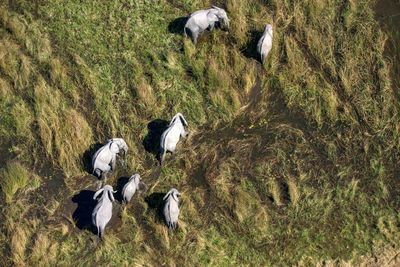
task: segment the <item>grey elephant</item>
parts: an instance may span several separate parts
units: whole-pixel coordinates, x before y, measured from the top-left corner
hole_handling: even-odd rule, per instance
[[[267,24],[265,28],[265,30],[257,45],[257,51],[260,55],[261,59],[261,62],[264,63],[266,59],[267,55],[268,55],[272,48],[273,28],[271,24]]]
[[[92,213],[92,221],[93,225],[97,228],[97,233],[100,239],[102,239],[104,235],[104,231],[106,226],[110,220],[112,216],[112,204],[115,200],[112,193],[116,193],[110,185],[105,185],[104,187],[96,192],[93,198],[95,201],[102,192],[102,196],[98,200],[98,202],[94,209]]]
[[[185,119],[181,113],[177,113],[172,119],[170,123],[168,128],[165,130],[161,136],[160,143],[160,163],[162,164],[165,158],[166,152],[168,151],[172,153],[174,153],[176,148],[176,146],[179,141],[181,137],[186,137],[188,133],[185,129],[188,125],[187,121]]]
[[[135,174],[131,176],[127,184],[126,183],[122,190],[122,197],[124,202],[126,203],[130,202],[131,199],[136,192],[137,191],[140,193],[146,190],[148,188],[147,187],[142,181],[141,183],[141,178],[139,174]]]
[[[125,156],[128,150],[128,147],[125,141],[121,138],[114,138],[108,140],[108,142],[97,151],[92,158],[93,174],[94,175],[101,179],[102,183],[99,186],[99,188],[105,184],[106,182],[107,175],[111,172],[115,170],[116,161],[117,155],[121,155]]]
[[[184,27],[185,36],[187,36],[187,31],[189,30],[191,34],[192,41],[197,44],[198,37],[201,33],[207,29],[211,31],[214,29],[216,23],[219,22],[222,28],[227,29],[229,28],[229,22],[230,22],[224,9],[214,6],[210,9],[204,10],[200,10],[195,12],[190,15]]]
[[[166,223],[169,229],[172,230],[176,228],[180,211],[179,206],[179,198],[177,198],[181,195],[177,189],[173,188],[165,195],[166,196],[162,199],[165,201],[163,212],[163,214],[165,218]]]

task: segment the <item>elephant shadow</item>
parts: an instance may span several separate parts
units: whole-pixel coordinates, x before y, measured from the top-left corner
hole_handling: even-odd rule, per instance
[[[168,128],[169,122],[165,120],[159,119],[158,119],[151,121],[147,126],[148,130],[148,134],[146,136],[143,141],[143,145],[145,150],[153,154],[157,157],[160,151],[159,146],[160,148],[160,141],[162,133]]]
[[[258,42],[261,37],[263,33],[263,32],[258,31],[255,30],[251,31],[250,31],[248,35],[249,37],[248,41],[249,40],[241,50],[243,55],[248,58],[258,60],[256,61],[261,62],[260,56],[257,51],[257,46]]]
[[[130,178],[130,177],[123,176],[123,177],[118,178],[117,184],[115,188],[115,191],[116,189],[117,193],[115,193],[115,198],[118,202],[122,203],[123,199],[122,192],[123,187],[127,184]]]
[[[164,200],[163,199],[166,194],[164,193],[158,192],[154,192],[146,197],[145,200],[145,201],[148,205],[148,206],[151,210],[155,211],[156,215],[156,219],[160,222],[164,222],[163,209]]]
[[[84,169],[87,173],[92,174],[93,172],[92,159],[94,155],[104,144],[98,143],[96,143],[92,145],[83,153],[82,158],[82,162]]]
[[[92,213],[97,203],[93,198],[95,191],[87,190],[82,190],[77,194],[72,197],[72,202],[77,204],[77,208],[72,215],[74,221],[77,228],[81,230],[90,230],[93,234],[97,234],[97,230],[92,223]]]
[[[184,33],[184,27],[188,19],[188,17],[179,17],[170,22],[168,26],[168,30],[170,33],[179,34],[179,35]]]

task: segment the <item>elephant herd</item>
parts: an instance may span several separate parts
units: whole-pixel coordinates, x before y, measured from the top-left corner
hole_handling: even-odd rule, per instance
[[[112,204],[115,200],[113,194],[116,193],[110,185],[106,184],[108,175],[114,171],[116,167],[117,156],[126,156],[128,149],[126,142],[121,138],[114,138],[109,140],[106,144],[96,151],[92,159],[92,163],[93,175],[100,179],[98,190],[94,195],[92,199],[97,200],[97,204],[93,210],[92,215],[92,223],[97,229],[98,236],[102,239],[106,225],[111,220],[112,214]],[[172,119],[168,127],[161,136],[160,145],[160,164],[162,164],[165,158],[167,152],[174,153],[177,145],[181,137],[186,137],[188,133],[184,128],[189,125],[181,113],[177,113]],[[175,229],[178,223],[179,211],[179,198],[180,194],[177,189],[173,188],[163,198],[164,202],[163,213],[166,223],[170,229]],[[139,174],[134,174],[124,186],[121,192],[123,203],[130,202],[135,193],[146,190],[146,185],[142,182]]]
[[[113,194],[116,193],[111,186],[106,184],[107,176],[115,170],[116,164],[117,156],[126,156],[128,149],[126,142],[121,138],[113,138],[95,152],[92,161],[93,175],[100,179],[98,190],[94,195],[93,199],[97,200],[97,204],[92,213],[92,223],[96,227],[99,238],[103,237],[105,228],[112,216],[112,204],[115,200]],[[214,6],[209,9],[196,11],[190,15],[184,27],[184,36],[190,34],[192,41],[196,44],[200,34],[206,30],[212,31],[216,25],[228,30],[230,21],[225,10],[218,7]],[[167,129],[162,133],[159,146],[160,148],[159,158],[161,166],[165,159],[166,153],[169,152],[174,153],[178,142],[188,134],[185,128],[189,125],[181,113],[177,113],[172,119]],[[177,189],[173,188],[163,197],[164,205],[162,211],[166,223],[169,229],[175,229],[178,223],[179,211],[179,198],[180,194]],[[126,203],[130,202],[134,194],[145,190],[146,186],[142,181],[139,174],[134,174],[124,186],[121,193],[123,202]],[[261,61],[264,62],[272,47],[272,25],[268,24],[262,36],[257,45],[257,51],[260,55]]]

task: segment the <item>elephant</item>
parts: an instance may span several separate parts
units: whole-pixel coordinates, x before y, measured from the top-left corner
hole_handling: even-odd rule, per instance
[[[137,190],[139,193],[145,191],[147,187],[142,181],[141,183],[141,178],[139,174],[135,174],[131,176],[128,182],[129,183],[126,183],[122,190],[122,197],[124,202],[126,203],[130,202],[131,199]]]
[[[107,176],[109,173],[115,170],[116,156],[122,153],[125,158],[128,148],[128,147],[125,141],[121,138],[112,138],[114,139],[109,139],[107,143],[98,150],[94,155],[92,159],[93,173],[96,177],[100,178],[103,182],[98,188],[105,184]]]
[[[186,137],[188,133],[186,132],[184,127],[188,126],[187,122],[181,113],[177,113],[173,118],[170,123],[168,128],[165,130],[161,136],[160,143],[160,164],[162,164],[165,158],[166,152],[168,151],[172,153],[174,153],[176,148],[176,146],[180,138],[181,137],[185,138]]]
[[[165,218],[166,223],[169,229],[172,230],[176,228],[180,211],[179,208],[179,201],[178,197],[181,195],[178,191],[177,189],[173,188],[164,196],[163,200],[165,201],[163,212],[163,214]]]
[[[197,45],[197,40],[200,33],[201,33],[207,29],[211,31],[213,30],[217,22],[225,29],[229,29],[229,22],[230,22],[224,9],[214,6],[210,9],[204,10],[200,10],[195,12],[190,15],[184,27],[184,33],[187,38],[187,30],[190,30],[192,41]]]
[[[272,48],[273,29],[271,24],[267,24],[265,28],[265,30],[262,36],[257,45],[257,52],[260,54],[261,58],[261,62],[264,63],[266,59],[267,56]]]
[[[112,216],[112,204],[115,200],[113,194],[116,193],[110,185],[105,185],[102,189],[98,190],[93,197],[94,201],[102,192],[102,196],[99,199],[97,204],[94,209],[92,213],[92,221],[93,225],[97,228],[97,233],[99,238],[102,239],[103,237],[105,228]]]

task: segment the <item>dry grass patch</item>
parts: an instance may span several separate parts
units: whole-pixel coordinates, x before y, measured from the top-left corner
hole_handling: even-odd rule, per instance
[[[233,206],[234,208],[234,212],[239,223],[241,223],[255,214],[255,207],[256,207],[258,203],[257,199],[252,195],[242,190],[235,190],[232,195]],[[263,218],[263,214],[259,214],[261,218],[262,216]]]
[[[281,189],[279,183],[276,179],[272,178],[268,181],[268,188],[274,202],[277,206],[279,206],[283,205],[282,198]]]
[[[33,57],[41,63],[47,62],[52,54],[52,49],[50,41],[47,34],[40,32],[41,25],[40,25],[30,17],[23,17],[12,13],[8,13],[7,9],[3,9],[2,13],[0,13],[0,19],[4,27],[8,29],[21,46]]]
[[[137,87],[135,87],[135,90],[137,95],[140,100],[147,108],[151,108],[154,107],[156,100],[154,96],[153,90],[146,80],[147,79],[142,78],[141,81]]]
[[[5,197],[6,203],[12,203],[14,196],[18,190],[26,187],[29,181],[30,176],[28,170],[24,166],[17,162],[8,163],[6,167],[0,170],[0,185],[2,190]]]
[[[300,194],[296,180],[292,177],[288,177],[287,179],[286,177],[286,182],[288,187],[288,191],[291,203],[291,204],[295,206],[299,200],[300,196]]]
[[[4,74],[5,74],[8,79],[16,79],[19,75],[20,57],[21,53],[20,53],[18,45],[16,45],[13,41],[8,38],[3,38],[0,42],[0,68]]]
[[[92,138],[92,131],[87,121],[80,113],[73,109],[67,108],[65,103],[63,102],[61,94],[58,90],[52,90],[46,82],[40,78],[35,90],[35,109],[39,127],[40,137],[48,155],[62,166],[65,166],[66,174],[70,175],[79,173],[80,168],[79,166],[80,158],[86,149],[93,143]]]
[[[235,38],[237,44],[240,46],[244,45],[247,41],[248,23],[247,10],[246,10],[249,6],[249,2],[245,0],[241,1],[227,1],[227,9],[228,15],[231,21],[231,27],[230,31]]]
[[[48,238],[47,234],[43,233],[38,233],[35,238],[33,247],[28,260],[34,264],[38,264],[42,266],[51,266],[55,263],[55,259],[57,255],[57,253],[58,243],[54,243]]]
[[[10,246],[12,258],[13,263],[17,266],[25,266],[26,262],[26,251],[30,236],[30,232],[27,228],[20,224],[17,228],[16,226],[12,232],[12,234]]]
[[[31,110],[24,101],[18,101],[13,105],[11,113],[14,119],[14,123],[15,132],[16,136],[17,136],[26,140],[31,144],[34,140],[31,127],[34,121],[34,118]]]

